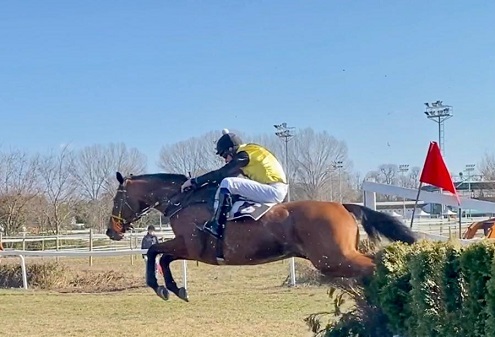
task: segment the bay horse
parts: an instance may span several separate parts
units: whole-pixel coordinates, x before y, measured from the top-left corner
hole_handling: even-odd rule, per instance
[[[357,277],[369,275],[373,272],[375,266],[371,257],[358,252],[359,232],[357,220],[359,220],[371,240],[376,241],[380,234],[392,241],[400,241],[412,244],[416,239],[412,231],[395,217],[360,205],[310,200],[286,202],[273,205],[269,210],[256,221],[248,216],[227,221],[222,241],[198,229],[212,216],[214,197],[219,183],[203,186],[198,189],[181,192],[181,185],[188,179],[185,175],[166,173],[148,174],[124,177],[117,171],[116,176],[119,184],[114,200],[114,204],[106,233],[111,240],[122,240],[125,232],[131,228],[133,223],[154,208],[170,218],[170,225],[175,235],[173,239],[152,245],[147,252],[146,282],[161,299],[168,300],[170,291],[183,300],[188,301],[186,288],[177,286],[170,269],[170,263],[175,260],[196,260],[212,265],[218,265],[216,248],[223,247],[224,265],[254,265],[267,263],[292,257],[298,257],[308,260],[323,274],[330,277]],[[163,272],[165,286],[159,286],[155,274],[155,262],[158,254],[162,254],[159,262]]]

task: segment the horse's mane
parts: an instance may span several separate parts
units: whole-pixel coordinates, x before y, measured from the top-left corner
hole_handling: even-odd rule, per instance
[[[153,173],[155,174],[150,174],[132,175],[128,177],[132,180],[137,179],[137,180],[142,179],[157,179],[165,181],[178,181],[182,182],[188,179],[184,174],[172,173]]]

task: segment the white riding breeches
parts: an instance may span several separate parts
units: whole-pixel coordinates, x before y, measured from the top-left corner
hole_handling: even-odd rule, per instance
[[[288,185],[283,183],[263,184],[246,178],[236,177],[227,177],[222,180],[220,184],[220,188],[225,188],[232,194],[236,194],[255,202],[264,203],[282,203],[288,192]]]

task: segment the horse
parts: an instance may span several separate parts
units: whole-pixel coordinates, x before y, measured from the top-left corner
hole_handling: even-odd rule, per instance
[[[309,260],[315,268],[327,277],[351,278],[372,275],[375,265],[371,257],[358,251],[360,235],[357,221],[360,221],[370,239],[375,242],[380,239],[379,234],[392,241],[400,241],[412,244],[417,240],[413,232],[399,220],[392,216],[357,204],[343,204],[335,202],[306,200],[267,204],[258,204],[242,198],[235,198],[224,229],[224,236],[220,239],[198,229],[212,216],[214,199],[219,183],[208,184],[193,190],[181,191],[181,185],[188,179],[184,174],[162,173],[124,176],[119,172],[115,172],[119,185],[113,200],[113,207],[106,234],[112,240],[121,240],[127,230],[132,229],[132,224],[154,208],[169,218],[174,238],[151,246],[147,251],[146,284],[162,299],[169,300],[169,290],[185,302],[189,301],[186,289],[178,287],[171,272],[170,263],[176,260],[193,260],[212,265],[257,265],[294,257]],[[155,274],[155,260],[161,254],[159,262],[163,272],[165,286],[159,286]],[[222,249],[224,258],[223,263],[217,260],[217,249]]]

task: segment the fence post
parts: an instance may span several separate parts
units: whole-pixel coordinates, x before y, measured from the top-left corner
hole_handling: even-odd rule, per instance
[[[183,260],[183,265],[182,269],[183,275],[183,281],[184,287],[187,291],[187,260]]]
[[[129,240],[130,244],[130,248],[132,251],[133,247],[132,243],[133,237],[133,231],[131,228]],[[133,254],[129,255],[131,256],[131,265],[134,265],[134,256]]]
[[[23,288],[27,290],[28,288],[27,277],[27,273],[26,268],[25,259],[23,255],[19,255],[19,256],[21,260],[21,270],[22,274]]]
[[[93,251],[93,232],[91,227],[89,230],[89,250],[90,252]],[[89,257],[89,265],[92,266],[93,264],[93,258],[91,254]]]

